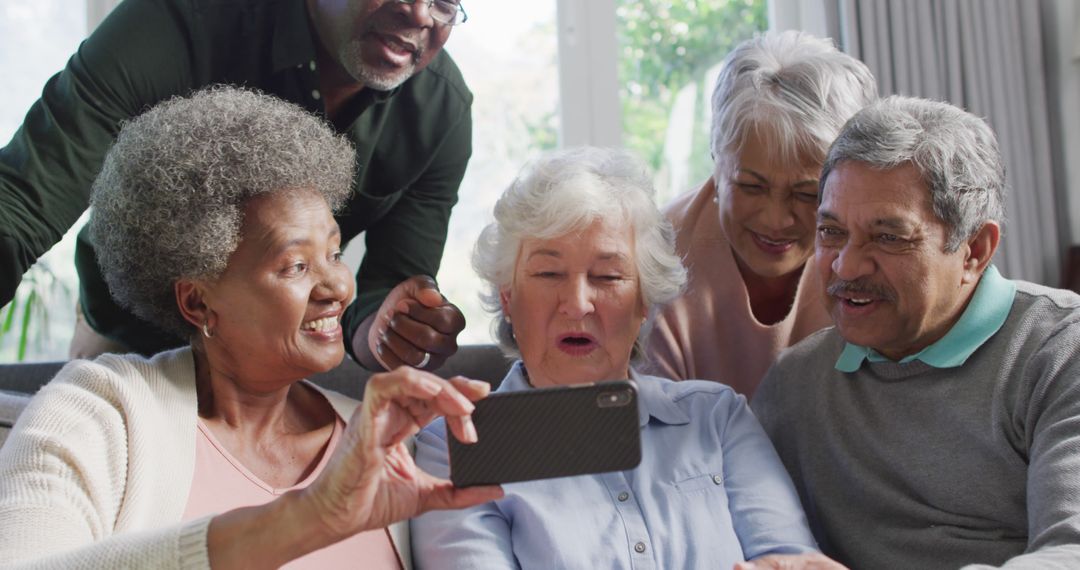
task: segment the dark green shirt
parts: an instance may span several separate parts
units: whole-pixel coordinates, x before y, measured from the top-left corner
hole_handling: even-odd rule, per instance
[[[124,0],[82,45],[64,70],[51,79],[10,143],[0,151],[0,306],[11,299],[24,271],[61,237],[87,207],[90,187],[122,122],[136,116],[162,100],[213,84],[226,83],[256,88],[295,103],[315,113],[324,114],[315,65],[315,40],[303,0]],[[392,92],[364,89],[335,119],[357,150],[358,171],[351,198],[337,217],[345,241],[364,231],[367,251],[357,275],[357,299],[345,314],[346,347],[359,323],[377,308],[392,287],[411,275],[438,273],[450,213],[471,152],[471,94],[454,62],[442,51],[429,65]],[[85,231],[80,234],[76,253],[82,307],[91,327],[146,354],[185,343],[119,308],[109,295]]]

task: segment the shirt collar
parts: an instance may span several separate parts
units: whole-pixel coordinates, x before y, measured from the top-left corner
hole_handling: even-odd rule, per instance
[[[307,3],[300,0],[280,2],[276,17],[272,53],[273,68],[275,72],[288,68],[299,66],[307,66],[316,59],[315,44],[316,39],[313,34],[307,9]]]
[[[639,374],[631,368],[630,378],[635,384],[638,391],[639,413],[639,426],[644,427],[651,417],[660,422],[671,425],[680,425],[689,423],[690,419],[686,412],[677,406],[672,397],[663,390],[661,381],[656,378]],[[519,360],[513,366],[498,388],[496,392],[512,392],[533,389],[528,381],[523,362]]]
[[[1007,318],[1012,306],[1016,289],[1015,283],[1001,276],[995,266],[991,264],[984,273],[968,305],[955,325],[939,340],[917,353],[901,359],[901,364],[918,360],[936,368],[951,368],[961,366],[983,344],[999,330]],[[841,372],[855,372],[865,360],[872,362],[886,362],[890,360],[871,348],[847,343],[834,367]]]
[[[686,412],[679,407],[672,398],[663,388],[663,381],[657,378],[639,374],[631,368],[630,377],[638,388],[639,412],[639,426],[643,428],[649,421],[650,417],[662,423],[670,425],[681,425],[689,423],[690,419]]]

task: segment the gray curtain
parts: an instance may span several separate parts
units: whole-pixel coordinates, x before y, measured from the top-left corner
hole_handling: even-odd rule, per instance
[[[1004,236],[995,261],[1005,276],[1059,286],[1067,210],[1064,196],[1057,193],[1051,159],[1047,90],[1039,3],[1031,0],[834,0],[827,9],[829,32],[843,50],[865,62],[878,80],[882,95],[901,94],[948,101],[986,119],[998,135],[1010,185]]]

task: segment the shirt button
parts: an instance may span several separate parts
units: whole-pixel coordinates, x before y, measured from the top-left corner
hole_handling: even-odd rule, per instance
[[[316,62],[313,60],[309,62],[309,68],[311,71],[315,71],[316,69]]]
[[[617,497],[618,501],[620,502],[624,502],[628,500],[629,498],[629,493],[625,492],[621,492]]]
[[[722,485],[723,479],[721,475],[714,475],[712,479],[713,479],[714,484],[718,485]]]
[[[321,97],[321,93],[317,90],[312,90],[311,95],[315,100],[319,100]]]
[[[641,542],[637,542],[634,546],[634,550],[638,553],[643,553],[646,551],[646,547],[645,543]]]

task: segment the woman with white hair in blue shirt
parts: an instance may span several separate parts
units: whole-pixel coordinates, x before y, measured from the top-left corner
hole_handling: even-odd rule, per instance
[[[637,373],[632,366],[656,308],[678,295],[687,277],[672,244],[672,230],[655,205],[650,177],[639,161],[620,151],[579,147],[546,156],[525,169],[496,203],[495,222],[484,229],[474,254],[474,267],[491,286],[484,300],[497,316],[496,335],[506,351],[520,358],[498,388],[502,392],[630,378],[638,385],[642,452],[641,465],[627,471],[507,484],[504,498],[461,511],[426,514],[412,521],[414,558],[420,568],[729,568],[741,561],[768,555],[814,552],[816,547],[793,487],[772,446],[742,397],[722,384],[699,381],[678,382]],[[448,473],[444,422],[435,422],[417,437],[417,465],[441,477]]]

